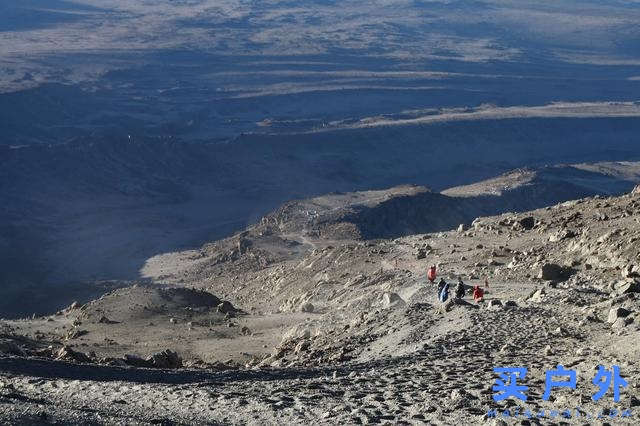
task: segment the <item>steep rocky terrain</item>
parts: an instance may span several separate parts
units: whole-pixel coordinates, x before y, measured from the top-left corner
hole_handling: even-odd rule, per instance
[[[488,411],[520,408],[520,420],[542,425],[564,420],[549,418],[551,410],[572,410],[573,421],[592,424],[637,424],[640,382],[637,341],[640,336],[640,188],[620,197],[594,196],[526,212],[476,218],[454,230],[403,235],[388,239],[363,239],[367,227],[352,220],[361,208],[376,208],[393,199],[429,195],[424,188],[400,187],[389,191],[334,195],[289,204],[236,236],[190,251],[151,258],[144,270],[154,283],[116,290],[95,301],[40,318],[2,322],[2,340],[0,408],[5,419],[23,423],[49,421],[147,423],[177,422],[264,423],[391,423],[480,424],[491,420]],[[494,366],[527,366],[528,400],[493,401]],[[425,281],[425,269],[432,263],[452,286],[456,279],[486,288],[484,302],[474,302],[467,293],[463,300],[436,301],[434,286]],[[627,385],[616,404],[610,393],[596,403],[590,399],[597,389],[591,382],[598,365],[618,365]],[[555,388],[549,401],[542,400],[545,372],[560,364],[577,372],[577,390]],[[531,182],[531,172],[521,171],[491,182]],[[470,194],[494,191],[498,185],[452,189],[470,199]],[[525,419],[524,410],[547,410],[546,418]],[[614,419],[595,419],[602,410]],[[316,222],[305,213],[315,208]],[[619,416],[627,409],[632,417]]]

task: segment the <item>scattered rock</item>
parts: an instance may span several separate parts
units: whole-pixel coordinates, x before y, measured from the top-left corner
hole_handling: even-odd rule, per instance
[[[119,322],[111,320],[105,316],[101,316],[101,317],[98,321],[98,323],[105,324],[116,324]]]
[[[459,299],[454,297],[450,297],[442,306],[441,304],[441,309],[447,312],[451,311],[455,306],[460,306],[471,309],[478,309],[479,307],[478,305],[472,304],[468,302],[463,299]]]
[[[79,303],[76,301],[75,301],[65,309],[63,310],[67,313],[68,313],[80,307]]]
[[[231,314],[236,312],[237,311],[235,307],[228,301],[224,301],[217,306],[217,311],[220,313],[227,314]]]
[[[553,335],[558,336],[565,337],[569,335],[569,333],[565,328],[561,327],[557,327],[552,333]]]
[[[0,343],[0,352],[14,355],[23,356],[25,355],[25,351],[20,347],[18,345],[11,341],[5,340],[1,340]]]
[[[154,365],[148,360],[143,359],[139,356],[132,354],[125,354],[123,357],[124,362],[128,365],[138,367],[151,367]]]
[[[59,360],[67,360],[81,362],[91,362],[90,358],[82,352],[76,351],[67,346],[63,346],[56,354],[55,358]]]
[[[33,353],[34,355],[42,357],[49,358],[53,357],[53,348],[54,347],[50,346],[49,347],[36,350]]]
[[[6,382],[2,380],[0,380],[0,390],[9,391],[15,391],[15,388],[13,384],[9,382]]]
[[[517,349],[511,344],[507,343],[500,348],[500,352],[503,353],[507,353],[511,352],[515,349]]]
[[[300,341],[296,346],[293,352],[297,354],[305,351],[310,348],[310,342],[307,340],[302,340],[304,341]]]
[[[488,301],[487,306],[488,309],[497,309],[502,307],[503,305],[502,301],[501,301],[497,299],[493,299]]]
[[[450,406],[455,409],[460,409],[464,407],[468,407],[472,405],[472,400],[477,398],[476,397],[462,389],[455,389],[451,391],[450,397]]]
[[[72,329],[66,334],[65,339],[66,340],[70,340],[78,338],[85,335],[89,333],[88,331],[84,330],[76,329]]]

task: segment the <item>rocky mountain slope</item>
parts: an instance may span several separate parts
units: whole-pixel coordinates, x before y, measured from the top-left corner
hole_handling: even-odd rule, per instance
[[[331,191],[367,190],[415,181],[440,191],[447,184],[468,184],[518,166],[599,159],[634,158],[637,148],[635,141],[637,119],[613,118],[583,122],[582,128],[589,136],[571,135],[577,121],[564,119],[545,121],[556,133],[541,133],[539,120],[518,119],[455,123],[456,132],[449,123],[430,123],[417,133],[414,126],[372,130],[349,130],[299,136],[248,135],[230,143],[188,144],[169,138],[139,138],[125,135],[106,138],[93,137],[53,146],[44,145],[3,149],[0,155],[0,197],[6,201],[0,208],[0,278],[8,300],[14,300],[25,287],[60,294],[59,285],[90,283],[97,280],[136,279],[146,259],[158,254],[192,247],[226,236],[254,222],[286,200],[319,195]],[[547,196],[548,190],[532,196],[542,204],[529,203],[527,196],[508,209],[519,210],[592,194],[580,183],[578,188],[551,186],[554,195]],[[620,193],[628,184],[603,183],[597,194]],[[530,134],[526,141],[513,143],[523,131]],[[574,138],[581,139],[581,152],[572,149]],[[406,223],[404,231],[420,231],[416,224]],[[585,170],[583,178],[572,176],[555,180],[591,179]],[[372,231],[371,236],[390,236],[383,229]],[[610,138],[609,126],[616,126],[615,139]],[[35,303],[20,312],[27,313],[37,308]],[[476,214],[494,214],[500,210],[490,209]],[[521,150],[523,143],[531,147],[530,152]],[[402,144],[390,144],[388,140],[403,140]]]
[[[620,424],[636,424],[636,417],[620,417],[628,409],[633,416],[640,400],[637,339],[640,335],[640,249],[640,188],[619,197],[595,196],[520,213],[481,217],[456,230],[406,235],[388,239],[363,240],[351,225],[341,239],[336,231],[347,225],[331,209],[380,206],[385,200],[430,194],[420,187],[400,187],[385,193],[341,194],[298,203],[299,211],[286,206],[242,233],[194,251],[164,255],[150,260],[145,269],[156,284],[117,290],[87,305],[75,305],[57,314],[29,320],[3,321],[3,355],[0,409],[7,420],[36,423],[40,421],[158,423],[169,421],[237,423],[369,423],[374,422],[455,424],[503,423],[488,416],[490,410],[520,409],[520,420],[545,424],[549,418],[526,419],[521,413],[570,409],[574,420],[595,424],[603,409]],[[493,401],[494,367],[517,365],[528,367],[529,400]],[[429,264],[438,264],[439,275],[453,284],[459,276],[468,287],[478,284],[486,289],[485,301],[477,303],[468,296],[442,304],[436,300],[434,287],[424,279]],[[598,389],[590,383],[597,365],[617,365],[628,384],[617,403],[609,395],[596,403],[590,397]],[[577,371],[578,390],[554,389],[550,400],[542,400],[545,371],[560,365]],[[314,222],[301,212],[313,205],[319,217],[334,217],[335,232],[308,233],[304,226]],[[530,183],[529,171],[500,179]],[[478,187],[455,189],[468,197]],[[356,200],[345,207],[344,198]]]

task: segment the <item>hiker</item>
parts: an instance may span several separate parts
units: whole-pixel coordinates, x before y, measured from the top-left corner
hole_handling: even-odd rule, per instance
[[[484,287],[486,288],[490,287],[489,286],[488,278],[486,276],[484,282]]]
[[[449,294],[449,284],[445,282],[444,286],[442,288],[439,292],[439,301],[443,303],[447,301]]]
[[[442,290],[447,283],[446,282],[442,277],[438,283],[438,296]]]
[[[465,295],[465,286],[461,278],[458,278],[458,282],[456,287],[455,290],[455,297],[458,299],[463,299]]]
[[[433,265],[429,268],[427,275],[428,280],[432,283],[435,281],[436,277],[436,267],[437,266]]]
[[[484,292],[480,287],[479,285],[475,285],[473,289],[473,298],[477,303],[482,301],[483,300]]]

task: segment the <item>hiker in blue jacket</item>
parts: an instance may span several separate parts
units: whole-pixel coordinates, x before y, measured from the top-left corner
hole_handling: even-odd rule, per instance
[[[442,288],[439,292],[439,298],[440,302],[445,303],[449,296],[449,284],[445,282],[444,286]]]

